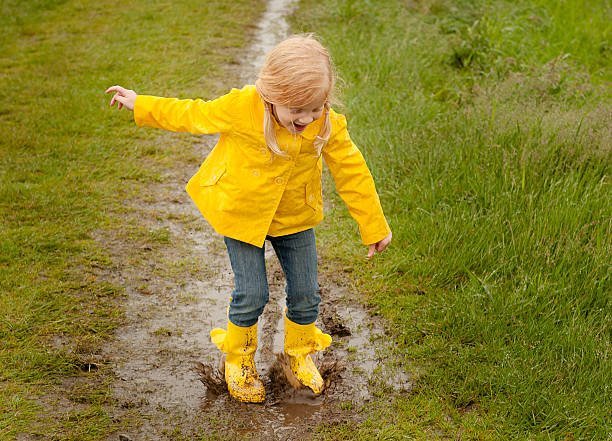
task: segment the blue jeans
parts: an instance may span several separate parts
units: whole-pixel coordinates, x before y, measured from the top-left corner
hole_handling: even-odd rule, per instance
[[[286,293],[287,317],[292,321],[299,324],[310,324],[316,320],[321,299],[317,279],[317,260],[315,238],[313,228],[299,233],[276,237],[267,236],[273,247],[286,277]],[[229,311],[229,319],[234,325],[244,327],[255,325],[263,311],[269,297],[264,251],[266,246],[260,248],[228,237],[224,237],[235,279],[235,285]]]

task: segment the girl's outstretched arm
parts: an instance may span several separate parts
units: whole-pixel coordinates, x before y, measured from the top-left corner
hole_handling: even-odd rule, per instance
[[[111,108],[117,101],[118,109],[125,107],[133,112],[137,94],[133,90],[129,90],[117,85],[118,86],[113,86],[107,89],[105,93],[116,92],[112,98],[110,104]]]

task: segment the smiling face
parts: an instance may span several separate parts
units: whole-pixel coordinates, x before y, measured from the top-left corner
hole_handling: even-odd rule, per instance
[[[325,98],[322,98],[306,106],[295,107],[276,105],[273,107],[275,116],[280,124],[293,134],[300,134],[305,130],[307,126],[321,117],[324,110],[325,102]]]
[[[331,127],[329,113],[324,111],[329,108],[329,104],[335,102],[334,95],[335,78],[329,53],[316,39],[309,35],[298,35],[286,39],[270,51],[255,83],[255,87],[264,104],[263,133],[266,144],[273,153],[279,155],[285,154],[278,144],[276,136],[277,123],[294,135],[301,135],[313,121],[323,119],[315,145],[318,152],[329,138]]]

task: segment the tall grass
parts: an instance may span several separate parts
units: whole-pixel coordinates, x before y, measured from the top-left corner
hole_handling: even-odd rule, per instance
[[[408,406],[407,401],[443,402],[456,425],[435,422],[455,435],[507,439],[608,439],[612,430],[612,364],[609,353],[612,330],[612,124],[609,51],[611,14],[610,2],[472,1],[376,2],[336,0],[324,10],[305,0],[293,20],[297,30],[318,32],[330,48],[345,84],[344,100],[351,134],[369,160],[395,239],[387,253],[365,267],[360,260],[362,251],[341,238],[351,223],[346,217],[319,230],[328,244],[327,255],[352,262],[372,303],[393,321],[407,359],[422,367],[413,398],[400,398],[396,406]],[[408,434],[431,423],[426,417],[405,415],[394,423]],[[360,436],[375,436],[366,425],[356,429]]]
[[[0,439],[14,439],[21,433],[56,439],[102,439],[112,432],[114,423],[104,406],[112,404],[109,385],[112,374],[106,367],[92,373],[82,371],[83,361],[97,353],[121,320],[122,288],[108,284],[102,275],[115,269],[106,248],[94,239],[101,229],[129,230],[134,227],[127,218],[126,200],[147,193],[147,184],[160,180],[159,171],[171,161],[189,161],[191,138],[177,136],[169,143],[162,133],[138,132],[129,113],[109,110],[105,88],[118,83],[145,93],[210,97],[220,92],[224,66],[233,61],[232,48],[245,44],[245,32],[262,6],[256,1],[163,2],[40,0],[27,2],[3,1],[0,10],[0,185]],[[58,409],[56,388],[65,376],[86,377],[92,387],[70,396],[69,407]]]

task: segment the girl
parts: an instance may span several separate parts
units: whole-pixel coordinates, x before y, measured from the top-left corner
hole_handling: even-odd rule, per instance
[[[186,190],[215,231],[224,236],[235,279],[235,287],[230,300],[227,330],[216,328],[211,331],[211,339],[221,351],[226,352],[225,377],[229,393],[242,402],[263,402],[266,392],[255,368],[254,357],[257,346],[257,321],[269,298],[264,255],[264,240],[270,240],[286,277],[285,352],[293,379],[317,394],[321,394],[324,383],[309,354],[325,349],[331,342],[331,337],[315,327],[320,300],[317,279],[317,259],[313,229],[323,218],[321,179],[323,157],[331,170],[338,191],[358,224],[363,243],[369,245],[368,258],[388,247],[392,235],[383,213],[372,177],[360,152],[350,139],[345,118],[331,109],[335,79],[328,51],[313,36],[301,35],[286,39],[270,52],[254,86],[246,86],[212,101],[171,99],[140,95],[119,86],[110,87],[105,93],[116,92],[110,103],[133,110],[136,124],[196,134],[220,133],[220,139],[199,170],[188,182]]]

